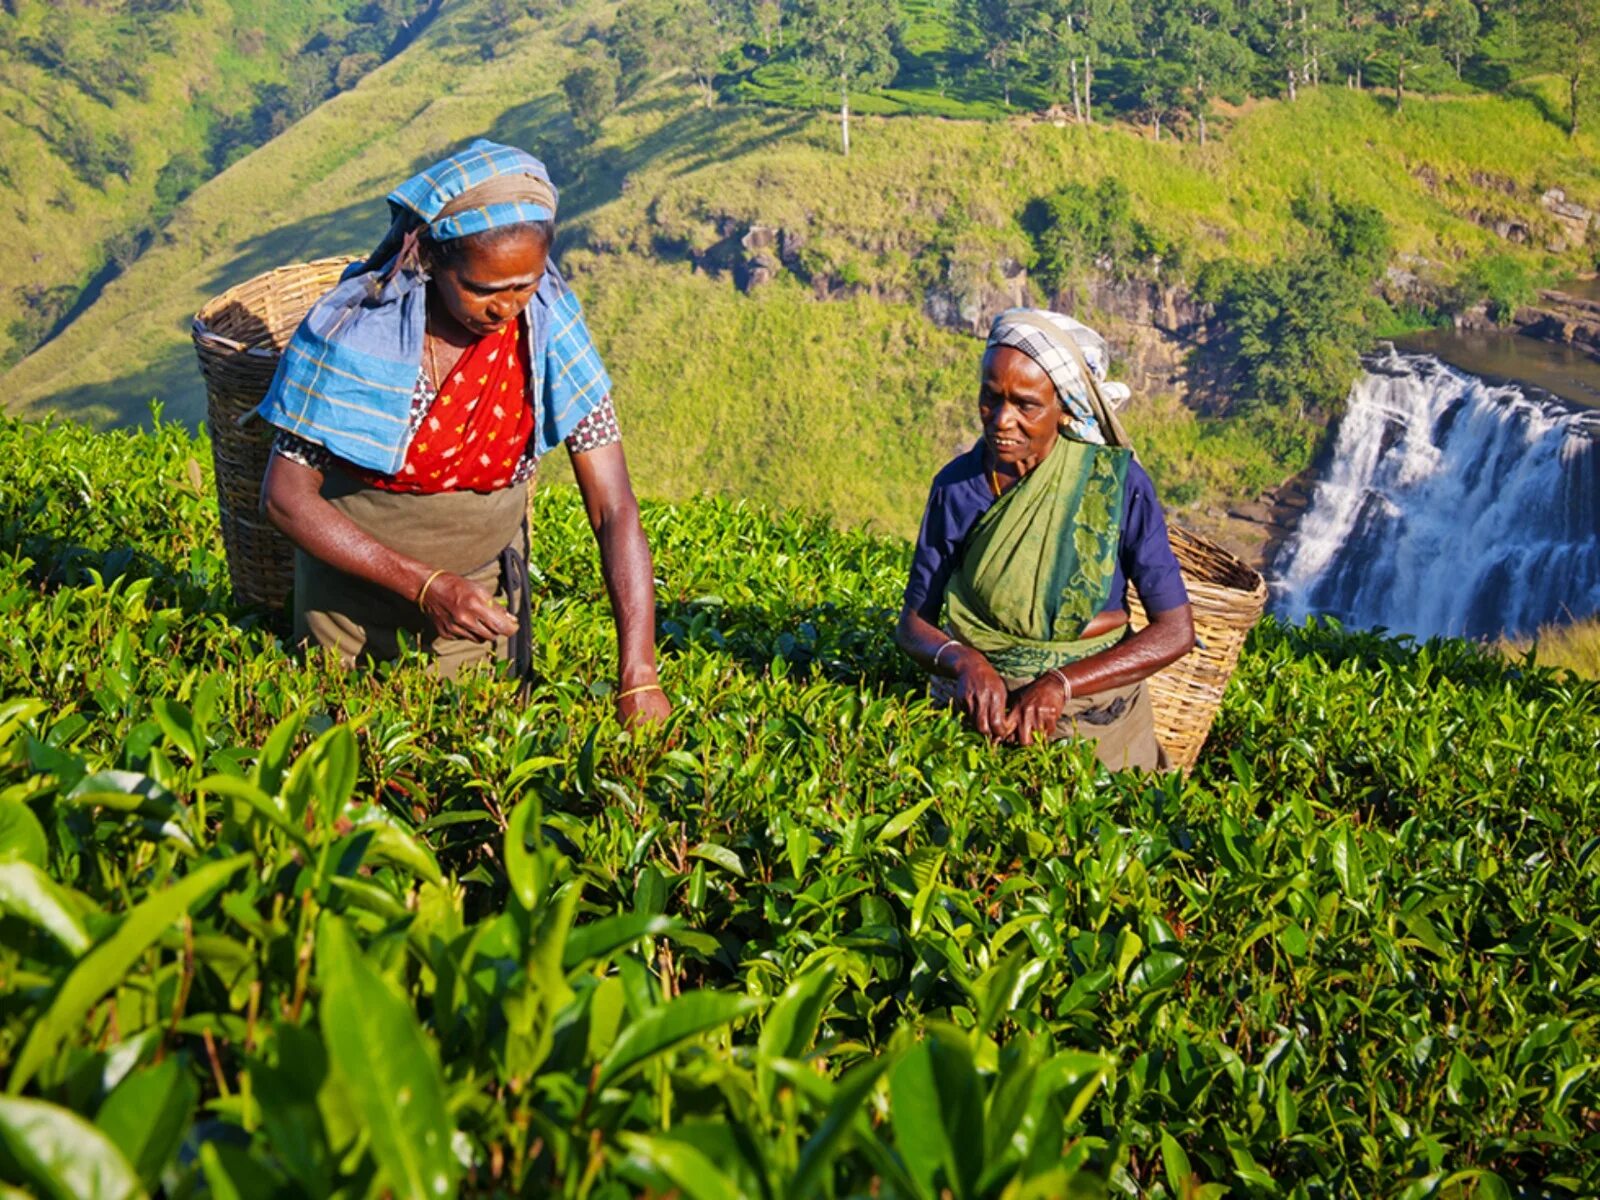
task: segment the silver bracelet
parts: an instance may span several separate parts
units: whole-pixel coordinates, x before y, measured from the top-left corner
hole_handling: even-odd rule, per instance
[[[1073,697],[1073,691],[1070,682],[1061,670],[1052,666],[1047,672],[1056,676],[1061,683],[1064,691],[1063,704],[1070,702]]]
[[[936,651],[932,659],[932,666],[936,671],[940,665],[940,659],[944,651],[953,645],[959,645],[958,641],[952,638],[945,641]]]

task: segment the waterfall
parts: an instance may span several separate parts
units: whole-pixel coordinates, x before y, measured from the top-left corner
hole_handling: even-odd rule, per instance
[[[1314,491],[1309,509],[1275,561],[1274,609],[1293,621],[1312,613],[1330,614],[1351,625],[1416,634],[1476,637],[1532,633],[1539,625],[1600,613],[1600,410],[1574,408],[1542,392],[1513,385],[1495,385],[1449,367],[1432,356],[1391,351],[1367,359],[1365,374],[1353,387],[1337,438],[1330,469]]]

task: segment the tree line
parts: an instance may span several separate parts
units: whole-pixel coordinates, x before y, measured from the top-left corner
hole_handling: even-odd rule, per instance
[[[987,76],[1008,107],[1021,89],[1085,123],[1115,112],[1145,122],[1157,137],[1177,129],[1204,142],[1216,102],[1262,97],[1295,99],[1307,88],[1330,85],[1390,91],[1397,112],[1422,78],[1447,71],[1461,79],[1476,64],[1479,86],[1507,87],[1512,69],[1556,73],[1566,85],[1566,126],[1575,135],[1584,119],[1600,68],[1600,0],[934,0],[935,14],[953,29],[955,57]],[[750,63],[783,59],[839,101],[844,149],[848,154],[850,95],[887,87],[908,57],[901,38],[907,7],[887,0],[624,0],[601,55],[570,72],[564,84],[574,121],[588,132],[649,77],[676,69],[691,75],[709,105],[716,98],[718,77]]]

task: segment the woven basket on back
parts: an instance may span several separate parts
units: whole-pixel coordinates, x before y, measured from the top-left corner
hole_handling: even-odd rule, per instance
[[[259,511],[260,487],[275,430],[263,421],[247,419],[265,394],[285,345],[313,303],[334,286],[350,259],[340,257],[280,267],[234,287],[208,302],[193,319],[192,334],[208,393],[207,425],[212,443],[221,526],[235,597],[241,604],[281,607],[293,587],[293,547]]]
[[[1269,593],[1262,576],[1214,543],[1175,524],[1169,527],[1169,540],[1179,562],[1191,601],[1197,644],[1189,654],[1149,679],[1157,737],[1173,764],[1187,773],[1194,765],[1212,725],[1246,637],[1261,616]],[[1149,623],[1135,590],[1130,590],[1131,617],[1136,628]]]

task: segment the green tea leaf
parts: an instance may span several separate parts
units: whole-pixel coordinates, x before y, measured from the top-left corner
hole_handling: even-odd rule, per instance
[[[588,961],[605,959],[613,953],[646,937],[658,936],[678,929],[683,923],[678,919],[659,915],[630,913],[602,919],[573,929],[566,940],[562,960],[563,969],[568,970]]]
[[[331,1063],[349,1102],[367,1128],[373,1155],[396,1195],[411,1199],[452,1195],[458,1166],[451,1148],[453,1129],[433,1046],[424,1035],[408,1001],[368,963],[342,920],[329,914],[319,923],[316,953],[321,1000],[319,1016]]]
[[[855,1067],[840,1080],[834,1094],[834,1098],[823,1119],[802,1149],[798,1165],[789,1183],[788,1196],[796,1200],[806,1200],[830,1183],[830,1170],[846,1136],[857,1123],[862,1105],[875,1089],[881,1076],[896,1060],[886,1053]],[[869,1128],[862,1133],[867,1138],[874,1136]]]
[[[1160,1143],[1162,1159],[1169,1189],[1174,1197],[1183,1198],[1190,1196],[1197,1182],[1188,1156],[1178,1141],[1167,1131],[1162,1131]]]
[[[7,1090],[16,1095],[54,1051],[62,1039],[79,1026],[86,1013],[101,997],[119,985],[133,962],[183,915],[239,872],[250,859],[241,855],[201,865],[160,893],[156,893],[128,913],[116,930],[81,957],[57,990],[45,1014],[34,1024],[14,1064]]]
[[[69,803],[81,806],[99,806],[122,812],[136,812],[142,815],[164,820],[172,817],[178,811],[178,803],[170,791],[148,776],[135,772],[116,770],[105,770],[89,775],[73,787],[64,798]]]
[[[96,1116],[96,1126],[115,1143],[149,1190],[156,1190],[162,1171],[176,1153],[190,1123],[200,1094],[198,1086],[180,1059],[171,1056],[155,1066],[131,1074],[108,1096]]]
[[[750,997],[725,992],[691,991],[653,1008],[626,1026],[599,1067],[598,1086],[604,1087],[654,1058],[697,1036],[731,1023],[755,1010],[760,1005]]]
[[[703,842],[689,850],[690,857],[699,858],[720,867],[741,878],[745,876],[745,868],[738,855],[729,848],[711,842]]]
[[[670,1137],[654,1137],[624,1132],[619,1136],[623,1146],[640,1164],[665,1176],[677,1191],[690,1200],[743,1200],[745,1193],[696,1147]]]
[[[884,844],[898,838],[913,826],[934,802],[936,798],[931,796],[891,818],[878,833],[875,840],[879,844]]]
[[[112,1140],[72,1111],[38,1100],[9,1095],[0,1097],[0,1146],[28,1182],[42,1194],[61,1200],[134,1200],[147,1194],[137,1174]]]
[[[766,1014],[758,1044],[760,1055],[769,1058],[795,1059],[803,1055],[814,1039],[836,972],[832,964],[823,964],[799,976],[790,983],[775,1001]]]
[[[70,894],[30,861],[0,861],[0,913],[9,913],[45,930],[73,955],[81,955],[88,949],[91,939],[80,918]]]
[[[194,718],[189,709],[177,701],[163,696],[152,701],[152,715],[165,734],[192,764],[200,762],[201,754],[199,736]]]
[[[523,908],[530,912],[534,910],[545,885],[543,862],[540,856],[538,831],[541,809],[537,796],[531,796],[519,804],[508,819],[504,843],[505,868],[513,893]],[[535,845],[531,851],[528,847],[530,837]]]
[[[48,866],[48,841],[43,828],[28,806],[20,802],[0,800],[0,859],[15,859],[27,862],[43,870]]]

